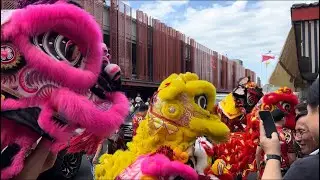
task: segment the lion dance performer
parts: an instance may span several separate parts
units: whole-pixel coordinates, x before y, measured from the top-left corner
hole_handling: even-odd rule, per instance
[[[185,179],[197,179],[198,175],[191,167],[185,164],[188,160],[190,149],[193,145],[197,137],[206,135],[208,137],[218,142],[226,139],[229,133],[229,129],[225,124],[221,122],[219,116],[213,113],[216,91],[214,86],[210,83],[199,79],[197,75],[192,73],[184,74],[172,74],[160,84],[158,90],[151,99],[149,108],[146,117],[140,123],[137,132],[132,141],[128,143],[128,150],[124,151],[120,150],[116,151],[113,155],[109,154],[105,154],[100,158],[99,163],[96,167],[95,175],[96,179],[158,179],[179,176]]]
[[[10,179],[21,172],[26,154],[30,151],[31,147],[41,137],[49,140],[48,147],[52,153],[56,153],[66,146],[67,142],[74,134],[75,129],[84,129],[83,133],[71,139],[69,151],[74,152],[84,151],[89,154],[94,153],[99,143],[114,132],[123,122],[128,113],[128,100],[122,93],[118,92],[119,86],[119,68],[103,60],[102,34],[99,26],[91,15],[75,4],[67,1],[49,0],[36,1],[36,0],[20,2],[21,8],[14,10],[1,10],[1,139],[1,179]]]
[[[243,132],[245,128],[246,123],[246,119],[248,118],[250,113],[254,107],[259,101],[263,95],[262,90],[256,83],[250,81],[250,77],[244,77],[239,79],[237,87],[220,102],[215,106],[216,113],[220,116],[222,121],[227,125],[232,132]],[[212,163],[212,156],[214,156],[213,146],[209,140],[203,137],[199,137],[194,146],[194,157],[190,158],[192,167],[193,165],[197,171],[199,175],[205,175],[205,172]],[[215,163],[218,164],[218,162]]]
[[[244,77],[239,80],[237,87],[220,102],[217,106],[217,112],[221,117],[222,121],[227,124],[231,131],[232,132],[240,131],[244,131],[244,126],[246,123],[247,116],[252,110],[262,97],[263,95],[262,88],[258,87],[256,83],[252,82],[249,77]]]
[[[278,132],[280,136],[280,140],[282,141],[282,150],[283,166],[288,167],[289,163],[288,157],[288,153],[291,153],[292,135],[291,130],[294,129],[295,123],[295,111],[294,109],[298,102],[297,98],[293,93],[291,89],[284,87],[263,96],[260,102],[255,107],[249,115],[244,132],[235,132],[231,134],[228,142],[226,143],[215,145],[213,149],[214,153],[214,164],[207,170],[207,174],[213,174],[222,179],[232,179],[240,175],[241,175],[244,180],[250,172],[257,172],[257,166],[255,156],[258,144],[259,144],[259,119],[258,112],[261,110],[271,111],[275,119],[283,119],[283,125],[278,127]]]

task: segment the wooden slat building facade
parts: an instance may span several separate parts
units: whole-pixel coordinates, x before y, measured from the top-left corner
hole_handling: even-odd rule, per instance
[[[143,12],[138,10],[136,12],[136,17],[133,17],[133,9],[129,6],[118,0],[111,0],[106,3],[100,0],[75,0],[80,4],[89,12],[95,16],[102,29],[104,36],[104,40],[111,52],[112,62],[118,64],[122,70],[122,74],[123,84],[128,90],[137,89],[149,95],[145,90],[151,88],[153,92],[162,80],[173,73],[196,72],[200,78],[212,82],[216,87],[218,92],[230,92],[235,86],[239,78],[245,76],[250,76],[253,81],[257,81],[253,71],[246,69],[238,62],[230,61],[227,57],[204,46],[180,32],[168,26],[159,20],[154,19]],[[11,0],[1,0],[2,5],[6,6],[4,3],[14,6]]]

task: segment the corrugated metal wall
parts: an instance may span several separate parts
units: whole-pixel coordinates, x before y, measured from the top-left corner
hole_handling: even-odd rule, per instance
[[[143,81],[156,82],[160,82],[172,73],[180,73],[189,71],[197,73],[200,78],[211,82],[215,85],[218,91],[231,91],[240,77],[249,76],[255,81],[255,73],[245,68],[237,62],[229,61],[228,58],[204,46],[156,19],[147,16],[144,12],[137,10],[136,17],[133,17],[132,8],[118,0],[110,0],[110,7],[108,8],[99,0],[75,0],[80,4],[89,12],[95,16],[98,22],[104,30],[108,31],[110,39],[110,52],[112,57],[111,61],[118,64],[121,68],[124,79],[135,79]],[[16,7],[16,1],[10,0],[1,0],[2,9],[12,9]],[[136,77],[132,76],[134,70]]]

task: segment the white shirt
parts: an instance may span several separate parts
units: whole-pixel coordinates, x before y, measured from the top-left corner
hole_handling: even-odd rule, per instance
[[[310,155],[315,155],[319,153],[319,149],[316,150],[309,154]]]

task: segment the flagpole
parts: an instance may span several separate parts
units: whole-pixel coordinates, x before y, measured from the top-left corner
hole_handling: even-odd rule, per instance
[[[268,80],[267,67],[269,63],[268,63],[270,59],[269,59],[265,61],[266,69],[266,74],[265,72],[266,78],[266,84],[268,84]],[[270,50],[269,49],[268,53],[265,54],[271,54],[272,51]],[[262,63],[264,62],[261,62],[261,74],[262,72]]]
[[[263,62],[261,60],[260,67],[261,77],[262,79],[263,73]]]
[[[268,84],[268,70],[267,72],[268,63],[266,61],[265,65],[266,63],[266,79],[267,83],[265,84]]]

